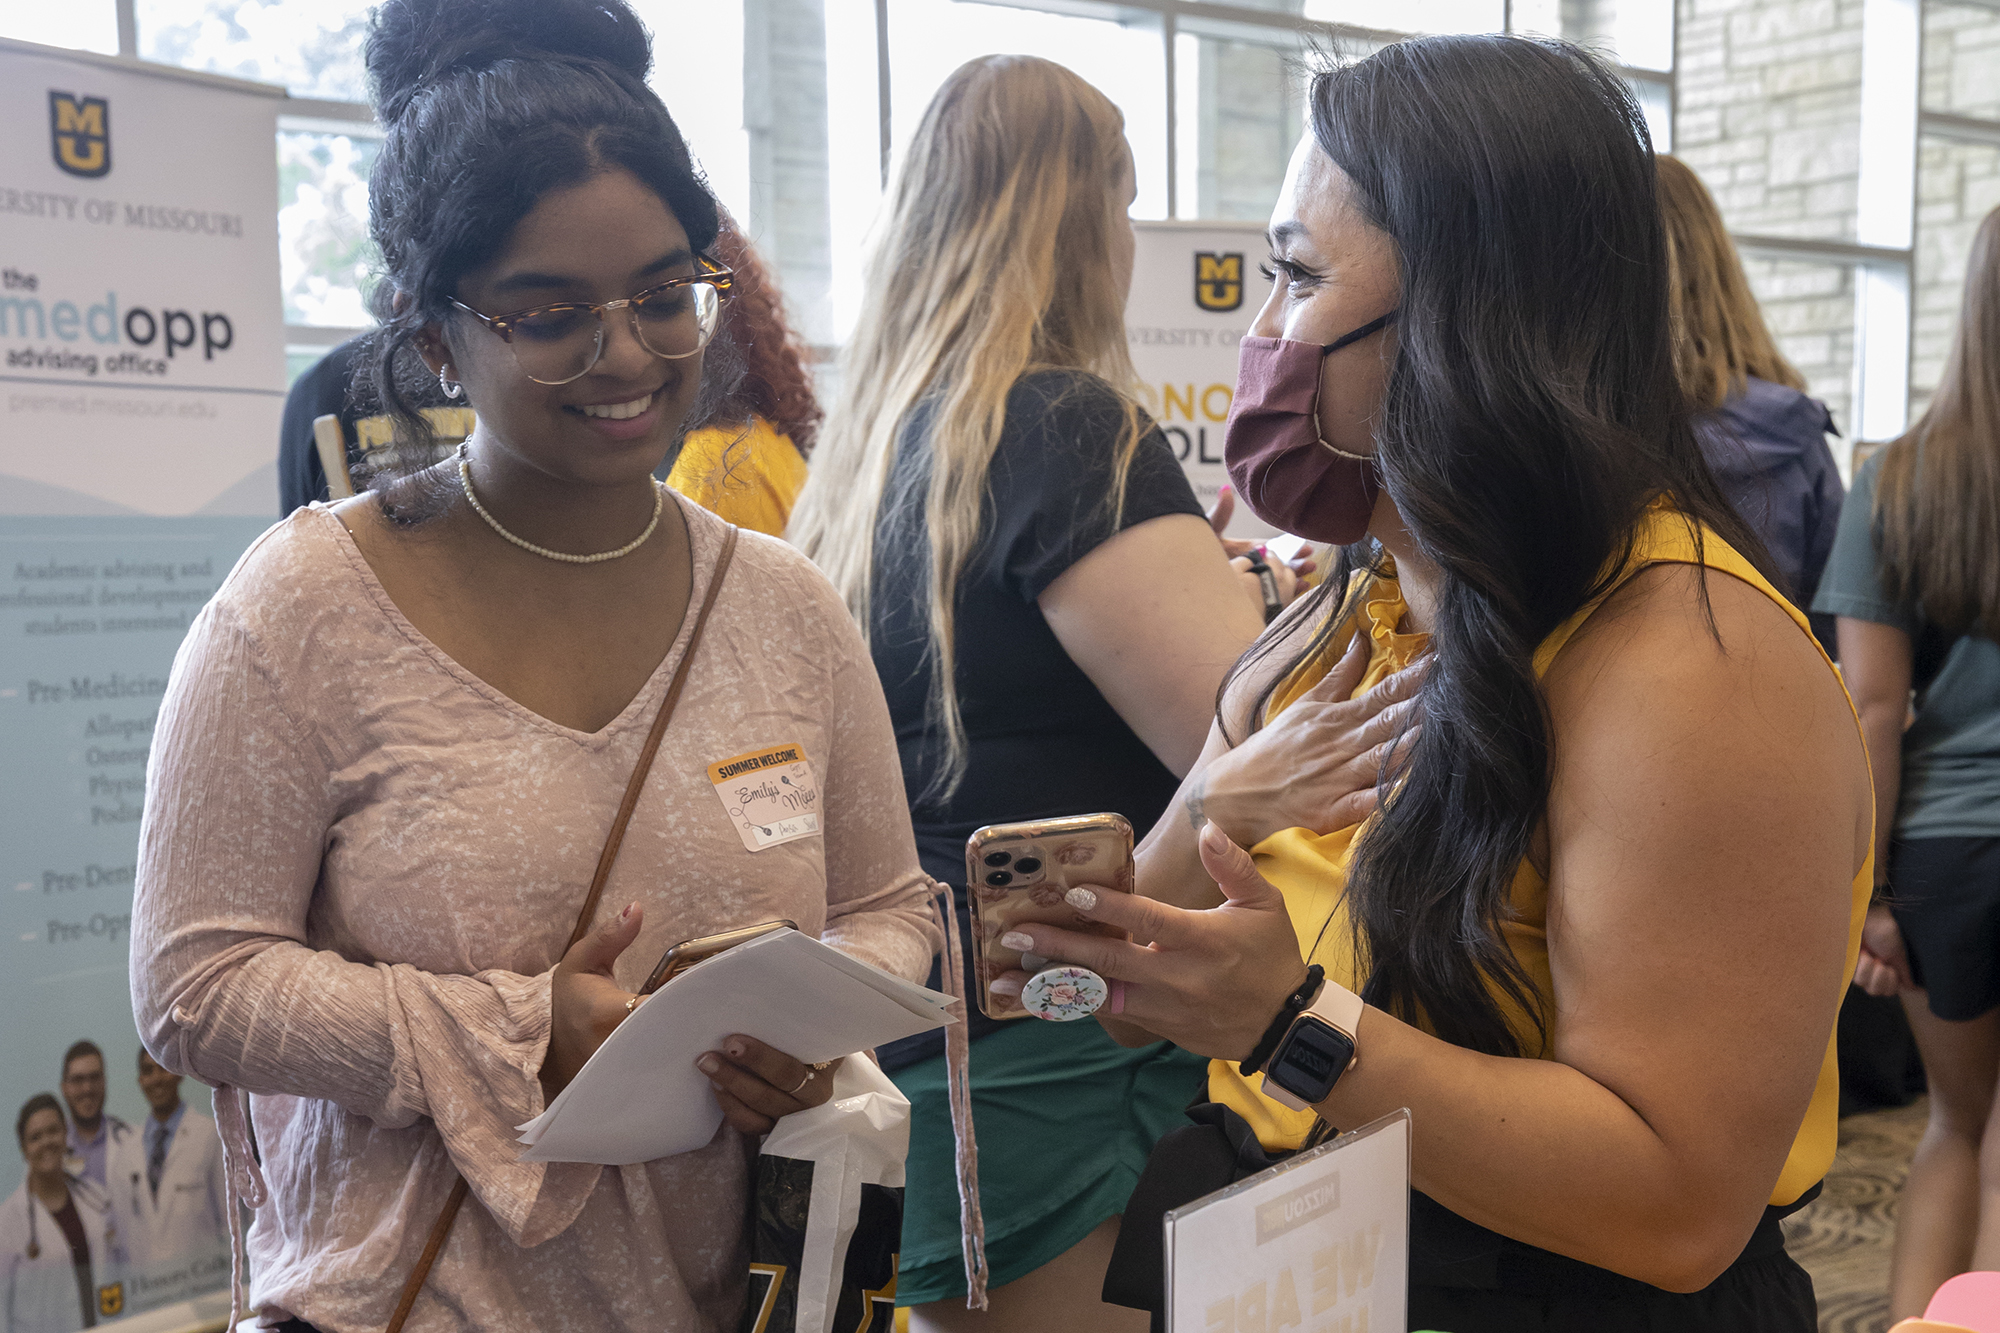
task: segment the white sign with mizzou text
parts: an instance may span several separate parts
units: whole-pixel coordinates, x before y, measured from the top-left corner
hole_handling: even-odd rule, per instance
[[[1166,1215],[1167,1329],[1175,1333],[1404,1333],[1407,1305],[1411,1120],[1407,1110],[1401,1110]]]
[[[65,1333],[139,1316],[153,1332],[218,1325],[229,1309],[231,1207],[207,1087],[155,1065],[134,1028],[128,975],[133,899],[154,729],[178,645],[242,552],[278,515],[275,461],[285,378],[277,229],[276,118],[283,91],[105,57],[0,40],[0,1013],[0,1112],[22,1126],[20,1152],[0,1155],[0,1272],[11,1333]],[[81,1218],[89,1254],[73,1254],[46,1201]]]
[[[0,41],[0,515],[276,514],[275,453],[286,378],[277,227],[276,117],[282,90],[188,78],[137,64]]]
[[[1126,312],[1127,337],[1144,404],[1164,430],[1204,508],[1212,508],[1227,476],[1223,461],[1223,436],[1236,381],[1238,345],[1271,289],[1258,267],[1268,249],[1261,222],[1134,222],[1137,241],[1133,281]],[[1277,535],[1238,504],[1228,535],[1259,538]]]

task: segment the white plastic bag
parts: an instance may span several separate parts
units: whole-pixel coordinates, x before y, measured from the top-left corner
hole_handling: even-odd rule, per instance
[[[766,1138],[753,1175],[752,1280],[740,1333],[890,1333],[893,1312],[910,1116],[910,1102],[867,1056],[848,1056],[834,1074],[833,1096],[826,1104],[782,1118]]]

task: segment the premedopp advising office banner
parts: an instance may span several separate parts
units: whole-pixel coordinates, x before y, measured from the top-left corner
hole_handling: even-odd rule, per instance
[[[1262,222],[1143,222],[1134,223],[1137,240],[1133,282],[1126,312],[1128,344],[1146,407],[1160,424],[1206,509],[1214,506],[1219,488],[1228,481],[1223,461],[1223,435],[1236,380],[1237,346],[1271,290],[1257,267],[1267,248]],[[1229,530],[1230,536],[1267,537],[1276,534],[1239,504]]]
[[[191,1322],[225,1291],[229,1266],[220,1153],[206,1089],[154,1067],[140,1049],[130,1006],[128,954],[137,843],[153,727],[175,653],[190,622],[252,539],[276,517],[275,455],[284,384],[275,138],[280,91],[0,41],[0,960],[0,1105],[16,1133],[0,1154],[0,1299],[12,1333],[58,1333],[138,1315],[149,1330]]]

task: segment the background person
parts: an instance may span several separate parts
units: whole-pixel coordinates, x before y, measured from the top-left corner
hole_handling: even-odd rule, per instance
[[[843,367],[844,394],[828,421],[789,535],[822,566],[863,625],[888,697],[925,870],[956,889],[964,922],[964,842],[983,824],[1115,810],[1146,830],[1199,750],[1221,674],[1262,626],[1262,598],[1247,599],[1166,440],[1135,404],[1122,318],[1133,265],[1133,165],[1118,111],[1104,95],[1058,64],[1022,56],[989,56],[961,66],[936,94],[905,157],[866,280],[867,297]],[[1162,1045],[1128,1053],[1090,1023],[997,1022],[974,1013],[971,1082],[992,1289],[988,1314],[967,1313],[941,1040],[913,1040],[882,1053],[914,1107],[898,1304],[919,1306],[913,1326],[1045,1329],[1054,1310],[1110,1329],[1135,1325],[1135,1315],[1097,1300],[1117,1221],[1153,1140],[1175,1121],[1199,1079],[1200,1061]]]
[[[742,362],[742,373],[731,393],[708,414],[709,421],[690,431],[666,481],[678,491],[731,523],[773,536],[782,535],[807,474],[807,461],[824,415],[817,402],[802,346],[786,323],[781,291],[756,250],[726,213],[714,249],[716,257],[736,275],[725,315],[725,332]]]
[[[413,1309],[424,1330],[731,1330],[744,1310],[752,1138],[831,1091],[794,1057],[738,1035],[699,1058],[727,1122],[704,1149],[622,1168],[522,1161],[515,1126],[541,1112],[629,1011],[635,985],[673,942],[780,917],[892,973],[919,978],[940,940],[898,790],[892,734],[875,675],[846,608],[806,560],[781,541],[743,533],[724,579],[725,524],[653,480],[728,368],[706,355],[727,273],[707,257],[719,216],[670,116],[645,81],[652,51],[634,15],[617,0],[385,0],[374,12],[367,53],[385,136],[371,182],[371,231],[383,257],[377,390],[411,440],[423,440],[423,417],[379,372],[410,346],[479,413],[462,463],[390,478],[345,505],[301,509],[262,537],[200,614],[178,659],[158,721],[134,903],[132,989],[143,1040],[165,1068],[215,1084],[228,1154],[247,1153],[238,1089],[250,1099],[267,1198],[249,1236],[251,1298],[267,1325],[382,1329],[459,1179],[470,1189]],[[750,846],[708,777],[709,764],[776,745],[801,747],[820,787],[821,829]],[[564,946],[645,738],[683,658],[691,670],[590,931]],[[714,590],[710,616],[692,658],[693,613]],[[698,80],[707,56],[693,48],[681,71]]]
[[[1899,1199],[1890,1296],[1891,1318],[1920,1315],[1938,1286],[1961,1271],[2000,1269],[2000,938],[2000,618],[2000,248],[2000,209],[1982,220],[1970,250],[1959,327],[1938,390],[1916,425],[1859,469],[1815,608],[1838,616],[1842,666],[1867,728],[1877,803],[1875,879],[1880,899],[1870,907],[1856,980],[1876,995],[1900,993],[1929,1081],[1929,1119]]]
[[[82,1163],[78,1173],[101,1188],[106,1186],[108,1159],[123,1147],[134,1132],[129,1124],[104,1110],[107,1091],[102,1051],[89,1040],[79,1040],[66,1051],[59,1086],[69,1111],[68,1151]]]
[[[17,1117],[17,1142],[27,1166],[27,1179],[0,1207],[0,1333],[71,1333],[122,1311],[125,1243],[104,1194],[93,1182],[65,1173],[64,1160],[68,1129],[57,1098],[44,1092],[25,1101]]]
[[[137,1219],[131,1246],[135,1260],[157,1270],[191,1257],[226,1254],[228,1245],[228,1203],[221,1144],[215,1121],[192,1110],[180,1097],[181,1076],[161,1066],[142,1048],[138,1054],[138,1082],[150,1112],[132,1139],[136,1150],[122,1153],[113,1171],[111,1197],[122,1215]]]
[[[1767,327],[1718,208],[1696,173],[1676,158],[1662,154],[1655,159],[1668,243],[1671,321],[1675,332],[1675,363],[1684,393],[1699,414],[1694,425],[1705,456],[1738,512],[1759,534],[1779,575],[1778,588],[1801,610],[1809,607],[1833,543],[1845,491],[1825,435],[1835,427],[1826,405],[1806,394],[1807,380],[1783,357]],[[1814,620],[1815,634],[1831,654],[1837,651],[1830,616]]]
[[[1200,911],[1118,894],[1071,893],[1077,910],[1154,942],[1151,949],[1033,924],[1003,941],[1125,977],[1132,1040],[1162,1036],[1216,1057],[1207,1091],[1277,1151],[1407,1106],[1415,1116],[1410,1322],[1417,1329],[1813,1333],[1811,1280],[1785,1253],[1780,1217],[1814,1192],[1834,1154],[1838,1096],[1831,1037],[1872,875],[1867,757],[1835,670],[1754,560],[1759,547],[1706,468],[1671,361],[1664,240],[1643,116],[1618,74],[1564,42],[1470,35],[1406,41],[1313,79],[1310,134],[1300,143],[1270,228],[1277,283],[1252,328],[1225,450],[1241,497],[1270,524],[1347,546],[1327,589],[1246,657],[1219,708],[1210,757],[1288,711],[1362,639],[1355,689],[1427,655],[1413,738],[1382,776],[1387,798],[1359,828],[1266,833],[1246,854],[1211,820],[1164,818],[1139,861],[1142,892],[1193,843],[1226,903]],[[1240,1065],[1284,1034],[1281,1005],[1299,989],[1346,1016],[1360,1061],[1294,1111],[1267,1095],[1269,1071]]]
[[[336,415],[340,420],[351,478],[357,487],[366,487],[369,471],[421,466],[416,460],[397,458],[395,421],[379,400],[366,369],[376,337],[371,331],[343,341],[297,378],[288,391],[281,421],[278,467],[281,517],[302,506],[330,499],[328,480],[317,448],[314,423],[321,415]],[[471,409],[447,397],[438,383],[413,356],[402,390],[407,399],[424,413],[432,433],[428,447],[440,458],[470,433],[474,422]]]

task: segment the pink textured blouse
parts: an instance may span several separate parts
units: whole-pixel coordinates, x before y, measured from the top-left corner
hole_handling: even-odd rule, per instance
[[[550,1028],[550,981],[640,747],[686,644],[694,616],[636,699],[599,733],[580,733],[533,714],[455,664],[398,612],[337,517],[317,504],[276,525],[245,556],[192,628],[175,664],[152,755],[132,935],[133,1000],[145,1043],[173,1071],[246,1091],[269,1194],[248,1236],[252,1302],[268,1324],[295,1315],[331,1333],[381,1329],[459,1170],[473,1190],[408,1324],[409,1330],[734,1330],[746,1288],[744,1228],[753,1143],[724,1127],[705,1149],[628,1168],[520,1162],[515,1127],[544,1109],[538,1075]],[[600,907],[607,914],[636,899],[646,907],[644,931],[617,968],[629,988],[674,941],[778,917],[891,972],[920,980],[939,941],[912,838],[889,717],[869,655],[842,603],[808,560],[780,542],[744,532]],[[708,765],[772,745],[801,745],[823,792],[823,832],[750,852],[707,775]],[[712,579],[724,525],[677,497],[692,534],[695,606]]]

